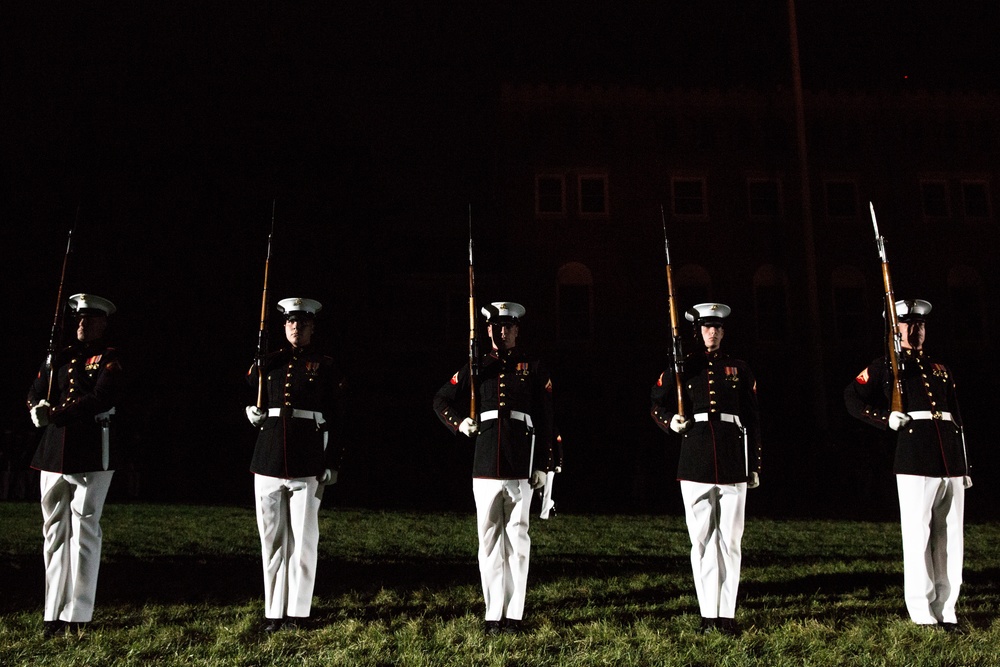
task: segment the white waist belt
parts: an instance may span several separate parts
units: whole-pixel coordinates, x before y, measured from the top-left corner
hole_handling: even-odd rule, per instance
[[[525,422],[530,427],[534,426],[530,415],[519,411],[511,410],[510,413],[510,418]],[[499,410],[490,410],[480,413],[480,421],[485,421],[498,419],[499,415]]]
[[[710,420],[710,417],[717,417],[719,421],[727,422],[736,424],[738,427],[742,428],[742,424],[738,415],[734,415],[727,413],[714,413],[711,415],[708,413],[695,413],[693,416],[694,421],[699,422],[706,422]]]
[[[317,420],[317,423],[323,423],[323,416],[321,412],[296,409],[291,410],[291,415],[293,418],[312,419]],[[282,408],[268,408],[268,416],[280,416],[282,412]]]
[[[934,419],[938,420],[953,421],[952,413],[948,412],[916,411],[906,413],[911,419],[918,420],[930,420]]]

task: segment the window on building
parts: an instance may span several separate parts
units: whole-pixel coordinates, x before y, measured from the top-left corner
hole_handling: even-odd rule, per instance
[[[950,212],[947,183],[943,180],[925,180],[920,182],[921,202],[923,214],[925,218],[945,218],[949,216]]]
[[[593,279],[590,271],[583,263],[571,262],[560,267],[557,274],[558,291],[557,295],[558,335],[561,340],[570,341],[590,340],[593,336]]]
[[[852,217],[858,214],[857,188],[854,181],[840,180],[838,181],[827,181],[825,185],[827,214],[832,217]]]
[[[756,217],[779,217],[781,212],[780,189],[778,179],[749,178],[747,182],[749,215]]]
[[[600,174],[581,174],[578,178],[579,206],[579,214],[584,215],[608,215],[608,180],[606,175]]]
[[[988,186],[986,181],[962,181],[961,186],[964,215],[966,219],[985,219],[990,217],[990,205],[988,194]]]
[[[867,312],[865,282],[863,274],[857,267],[849,266],[841,266],[834,270],[832,276],[833,304],[838,337],[847,340],[862,339],[866,331],[866,320],[865,316]]]
[[[704,178],[675,177],[671,179],[672,207],[674,215],[683,216],[702,216],[706,214],[705,187],[705,182]]]
[[[950,269],[947,276],[947,282],[949,294],[949,319],[955,328],[955,334],[957,338],[965,340],[982,340],[984,323],[982,285],[978,273],[969,266],[957,266]]]
[[[787,292],[787,278],[782,271],[771,265],[763,265],[756,272],[753,279],[755,305],[757,321],[758,338],[763,341],[782,341],[787,337],[788,321]]]
[[[564,215],[566,207],[565,199],[565,177],[560,174],[536,174],[535,185],[536,195],[535,199],[536,215]]]

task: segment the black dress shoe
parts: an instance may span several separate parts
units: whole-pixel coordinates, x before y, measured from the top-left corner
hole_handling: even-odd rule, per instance
[[[268,634],[272,634],[282,629],[283,625],[283,619],[265,619],[265,623],[263,627],[263,631]]]
[[[68,622],[66,626],[70,634],[79,634],[86,630],[89,624],[86,622]]]
[[[502,633],[502,626],[500,621],[484,621],[484,634],[487,636],[496,636]]]
[[[740,630],[739,627],[733,618],[725,618],[721,617],[717,619],[717,626],[721,632],[727,635],[736,636],[740,634]]]
[[[965,634],[965,630],[957,623],[945,622],[939,622],[937,625],[947,633],[960,635]]]
[[[59,620],[55,620],[51,621],[43,621],[43,637],[47,639],[52,638],[64,633],[66,629],[66,622]]]
[[[699,629],[700,634],[707,634],[718,630],[717,619],[713,618],[702,617]]]
[[[512,635],[521,633],[523,629],[522,621],[519,619],[506,619],[503,623],[502,629],[504,634]]]

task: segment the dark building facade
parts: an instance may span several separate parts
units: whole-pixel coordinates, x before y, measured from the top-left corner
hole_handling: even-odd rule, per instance
[[[822,478],[835,479],[862,493],[890,478],[888,446],[853,426],[841,406],[842,389],[884,347],[883,285],[868,206],[873,201],[886,241],[897,299],[920,296],[934,303],[927,344],[956,367],[971,440],[983,474],[994,476],[985,421],[998,382],[977,361],[997,320],[998,286],[993,272],[998,238],[995,207],[1000,149],[997,94],[908,92],[804,94],[806,170],[802,170],[792,91],[692,90],[508,85],[501,92],[495,175],[497,225],[490,240],[506,259],[501,271],[506,290],[530,307],[530,337],[552,361],[569,468],[576,458],[585,469],[618,477],[623,496],[639,507],[657,504],[662,483],[672,479],[676,453],[646,416],[649,386],[668,364],[669,328],[662,208],[680,306],[716,299],[734,307],[725,344],[756,369],[764,424],[764,496],[793,492]]]

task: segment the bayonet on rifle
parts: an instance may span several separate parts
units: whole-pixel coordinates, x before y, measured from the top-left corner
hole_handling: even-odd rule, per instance
[[[671,327],[672,349],[674,375],[677,397],[677,413],[683,420],[685,417],[684,407],[683,370],[683,362],[681,338],[679,326],[679,318],[675,292],[672,277],[672,270],[664,211],[661,204],[661,219],[663,224],[669,308]]]
[[[880,235],[873,205],[870,201],[870,211],[879,255],[881,263],[885,295],[885,308],[887,324],[888,348],[888,353],[893,380],[893,386],[891,400],[891,410],[897,412],[903,412],[902,373],[903,369],[901,339],[898,320],[885,245],[884,237]]]
[[[470,418],[474,420],[477,418],[476,382],[479,368],[479,348],[476,321],[475,288],[473,243],[471,202],[469,208],[469,260],[468,275],[469,297],[469,360],[470,382]]]
[[[57,344],[61,335],[64,321],[63,315],[65,307],[63,300],[63,292],[69,257],[72,250],[72,242],[73,234],[78,223],[80,208],[78,204],[73,226],[69,231],[62,266],[60,280],[57,292],[56,304],[47,352],[45,367],[48,374],[48,382],[45,400],[50,403],[53,384],[53,362]]]
[[[265,409],[263,392],[265,383],[264,370],[264,364],[267,351],[268,296],[269,265],[272,254],[272,242],[275,220],[276,198],[272,202],[272,212],[271,229],[268,236],[267,249],[264,272],[264,281],[261,308],[256,362],[258,374],[258,389],[256,406],[261,410]]]

